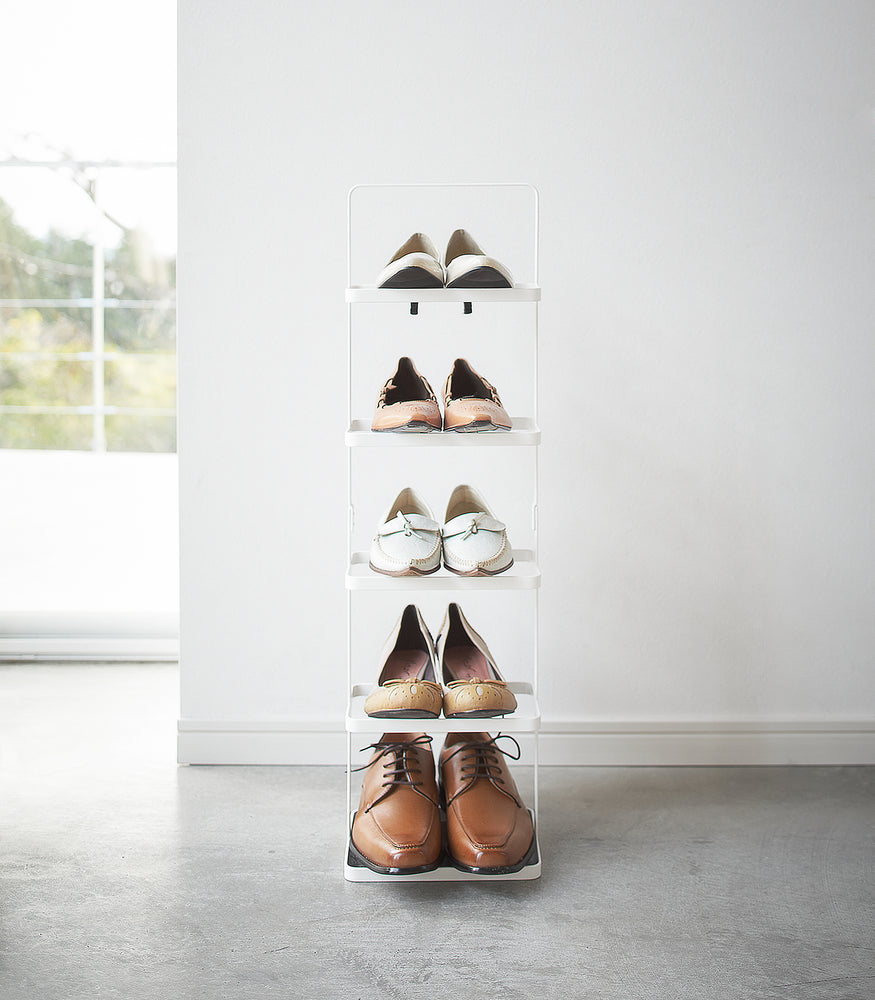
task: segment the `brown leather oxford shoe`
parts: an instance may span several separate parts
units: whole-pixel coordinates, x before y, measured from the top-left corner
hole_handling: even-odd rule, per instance
[[[521,799],[504,757],[509,755],[496,746],[496,739],[485,733],[455,733],[448,735],[440,756],[442,789],[446,803],[447,841],[452,863],[461,870],[477,874],[507,874],[524,868],[534,848],[534,831],[531,817]]]
[[[384,734],[373,746],[374,752],[368,764],[358,770],[365,770],[359,807],[352,825],[352,852],[357,861],[376,872],[397,875],[421,873],[435,869],[442,859],[441,829],[434,758],[431,749],[431,736],[414,734]]]

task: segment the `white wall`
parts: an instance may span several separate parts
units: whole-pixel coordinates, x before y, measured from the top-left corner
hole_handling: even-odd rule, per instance
[[[351,184],[390,181],[529,180],[541,190],[541,365],[542,689],[546,759],[588,761],[875,760],[875,538],[873,534],[875,264],[875,8],[871,3],[595,2],[440,4],[180,0],[180,385],[182,564],[182,760],[339,760],[345,678],[345,198]],[[419,224],[400,210],[391,251]],[[448,219],[436,242],[466,220]]]

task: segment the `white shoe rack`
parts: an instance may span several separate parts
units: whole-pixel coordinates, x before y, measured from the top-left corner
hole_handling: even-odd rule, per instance
[[[538,193],[530,184],[469,185],[358,185],[349,192],[347,303],[348,420],[345,438],[348,460],[349,539],[346,578],[347,600],[347,821],[344,878],[352,882],[408,882],[529,880],[540,877],[541,867],[538,833],[538,631],[540,572],[538,560],[538,341]],[[360,750],[387,731],[401,731],[406,727],[435,737],[434,750],[438,752],[443,734],[461,731],[524,734],[523,764],[531,764],[531,798],[510,761],[511,771],[533,816],[535,833],[533,860],[518,872],[502,875],[473,875],[446,864],[431,872],[412,875],[384,875],[352,862],[349,851],[350,831],[360,791],[351,768],[366,762]],[[377,433],[370,431],[372,412],[353,413],[358,310],[394,306],[385,322],[409,324],[411,349],[404,352],[415,356],[419,304],[425,310],[465,309],[464,325],[475,336],[479,307],[528,303],[532,318],[527,331],[531,343],[532,413],[512,416],[511,432]],[[354,454],[365,459],[376,450],[390,456],[397,448],[398,479],[387,486],[385,501],[403,485],[415,485],[416,470],[452,448],[471,449],[524,449],[531,455],[531,548],[514,548],[514,564],[508,571],[493,577],[461,577],[442,568],[431,576],[394,578],[370,571],[368,549],[356,549],[354,535],[356,520]],[[519,702],[515,712],[503,718],[462,720],[392,720],[368,718],[363,704],[376,680],[379,643],[371,656],[355,649],[353,604],[365,592],[397,592],[400,606],[385,620],[381,643],[404,604],[419,602],[420,595],[446,591],[448,602],[472,592],[526,591],[531,612],[530,653],[519,649],[519,675],[513,664],[499,660],[499,668]],[[452,205],[457,194],[482,199],[512,195],[524,215],[520,220],[533,233],[532,257],[528,264],[533,281],[505,289],[382,289],[353,282],[353,249],[358,241],[374,238],[357,220],[357,200],[374,194],[390,203],[393,196],[426,197],[435,192]],[[478,484],[498,517],[506,521],[487,484]],[[479,239],[477,228],[460,215],[446,221],[468,228]],[[497,384],[503,399],[502,382],[484,362],[478,369]],[[505,262],[501,247],[490,242],[485,250]],[[474,620],[473,625],[490,644],[489,629]],[[396,232],[397,242],[377,249],[391,250],[410,234]],[[469,343],[452,344],[459,355],[465,356]],[[508,520],[508,535],[514,543],[514,524]],[[439,400],[444,386],[432,383]],[[371,396],[375,400],[379,385],[373,384]],[[435,510],[435,517],[442,522],[442,511]],[[516,679],[527,672],[529,680]],[[398,306],[410,303],[409,311]]]

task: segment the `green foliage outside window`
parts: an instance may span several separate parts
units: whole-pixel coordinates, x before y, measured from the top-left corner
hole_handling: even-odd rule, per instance
[[[18,225],[9,206],[0,199],[0,448],[61,449],[91,449],[91,416],[86,414],[4,411],[2,407],[76,407],[93,405],[94,360],[78,356],[92,351],[92,310],[86,306],[69,305],[5,306],[4,300],[39,299],[90,299],[92,295],[92,248],[87,242],[53,231],[40,238]],[[104,315],[104,350],[106,354],[103,384],[105,404],[126,410],[104,418],[108,451],[173,452],[176,446],[175,414],[129,411],[129,407],[145,410],[174,410],[176,389],[175,346],[175,260],[156,256],[136,230],[124,230],[118,247],[105,252],[105,296],[109,300]],[[124,306],[125,300],[156,304]]]

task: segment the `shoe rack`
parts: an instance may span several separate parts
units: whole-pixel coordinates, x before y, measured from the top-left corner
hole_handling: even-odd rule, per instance
[[[344,879],[354,882],[488,881],[536,879],[541,872],[538,832],[538,734],[541,719],[537,695],[540,568],[538,561],[538,370],[538,193],[531,185],[360,185],[350,190],[348,205],[348,271],[345,297],[347,305],[348,419],[345,441],[348,459],[349,544],[346,575],[347,605],[347,798],[344,867]],[[434,871],[412,875],[384,875],[355,863],[349,851],[351,825],[358,802],[357,777],[351,769],[359,763],[359,751],[388,731],[402,731],[406,726],[433,736],[436,756],[446,732],[478,732],[524,734],[525,750],[521,763],[532,765],[532,798],[526,792],[526,781],[519,786],[534,819],[534,848],[521,871],[502,875],[477,875],[458,870],[448,862]],[[418,463],[425,467],[436,456],[436,450],[457,449],[521,449],[528,452],[531,470],[531,548],[514,548],[514,565],[496,577],[461,577],[442,568],[432,575],[419,577],[389,577],[370,570],[368,550],[355,547],[355,456],[366,460],[373,449],[383,449],[398,468],[398,478],[387,490],[414,481]],[[463,311],[467,342],[452,345],[463,356],[477,333],[479,307],[495,303],[526,304],[532,320],[523,324],[531,349],[531,412],[519,416],[511,408],[512,430],[500,433],[376,433],[371,430],[371,412],[352,412],[357,375],[354,362],[359,311],[384,309],[388,322],[409,324],[411,342],[416,340],[419,309]],[[398,605],[418,602],[423,595],[445,590],[448,601],[463,600],[468,592],[488,591],[503,592],[525,591],[524,605],[531,609],[531,622],[525,624],[532,654],[524,653],[531,680],[515,680],[512,666],[498,663],[519,705],[511,715],[493,719],[390,720],[367,717],[363,704],[376,678],[362,671],[375,668],[379,645],[370,657],[354,655],[353,605],[362,594],[375,591],[398,592]],[[534,234],[529,265],[533,283],[515,284],[512,288],[454,289],[387,289],[352,283],[354,242],[373,238],[356,222],[355,200],[376,188],[384,198],[398,191],[407,196],[437,188],[445,194],[456,187],[485,197],[506,188],[520,189],[519,211],[529,213],[521,222]],[[384,624],[387,633],[395,617],[388,615]],[[513,524],[508,523],[510,542],[514,543]],[[504,519],[497,502],[492,503],[498,517]],[[501,259],[502,247],[489,247]],[[465,225],[453,217],[446,224]]]

